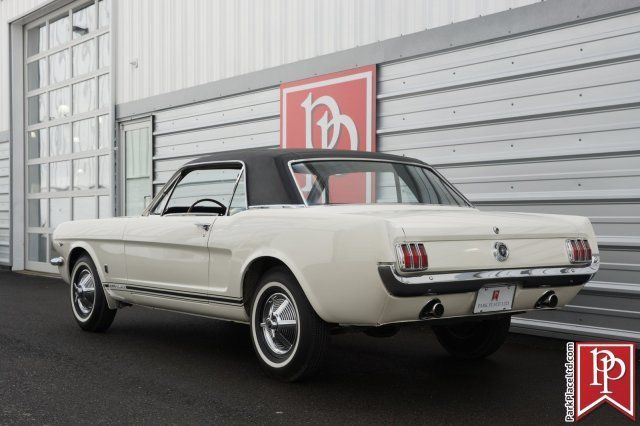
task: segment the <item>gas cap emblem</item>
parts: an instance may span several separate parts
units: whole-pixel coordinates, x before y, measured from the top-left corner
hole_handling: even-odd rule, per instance
[[[493,227],[493,230],[495,234],[499,234],[500,231],[498,227]]]
[[[502,262],[508,259],[509,253],[508,247],[502,242],[496,242],[494,245],[494,255],[497,260]]]

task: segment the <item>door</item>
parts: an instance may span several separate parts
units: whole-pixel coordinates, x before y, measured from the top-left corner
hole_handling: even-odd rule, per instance
[[[210,256],[207,244],[213,223],[220,216],[226,214],[242,165],[235,164],[211,165],[183,170],[181,176],[170,190],[152,206],[148,214],[131,219],[125,231],[125,251],[128,285],[139,286],[144,291],[153,291],[160,295],[164,293],[172,297],[196,298],[209,292],[209,268]]]
[[[152,155],[151,132],[151,122],[148,118],[144,120],[131,123],[122,124],[120,133],[121,149],[120,159],[121,169],[121,188],[119,215],[132,216],[142,214],[152,196]]]

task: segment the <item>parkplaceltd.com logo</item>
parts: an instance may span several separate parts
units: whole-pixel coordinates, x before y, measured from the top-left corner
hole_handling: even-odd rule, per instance
[[[635,344],[628,342],[568,342],[566,349],[565,377],[566,381],[565,404],[566,410],[565,421],[572,422],[579,420],[604,403],[609,404],[633,420],[636,418],[635,376],[636,372],[635,357]]]

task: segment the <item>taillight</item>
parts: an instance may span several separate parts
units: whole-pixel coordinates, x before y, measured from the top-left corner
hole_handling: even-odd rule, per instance
[[[589,244],[588,240],[584,239],[571,239],[566,241],[566,247],[570,262],[573,263],[590,263],[592,260],[592,251]]]
[[[426,270],[428,267],[428,258],[424,243],[405,243],[397,245],[396,249],[398,265],[400,270],[406,272],[413,272]]]

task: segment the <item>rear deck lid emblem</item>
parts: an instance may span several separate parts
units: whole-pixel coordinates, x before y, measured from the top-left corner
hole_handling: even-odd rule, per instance
[[[494,245],[494,255],[497,260],[502,262],[503,261],[507,260],[509,253],[508,247],[502,242],[496,242]]]

